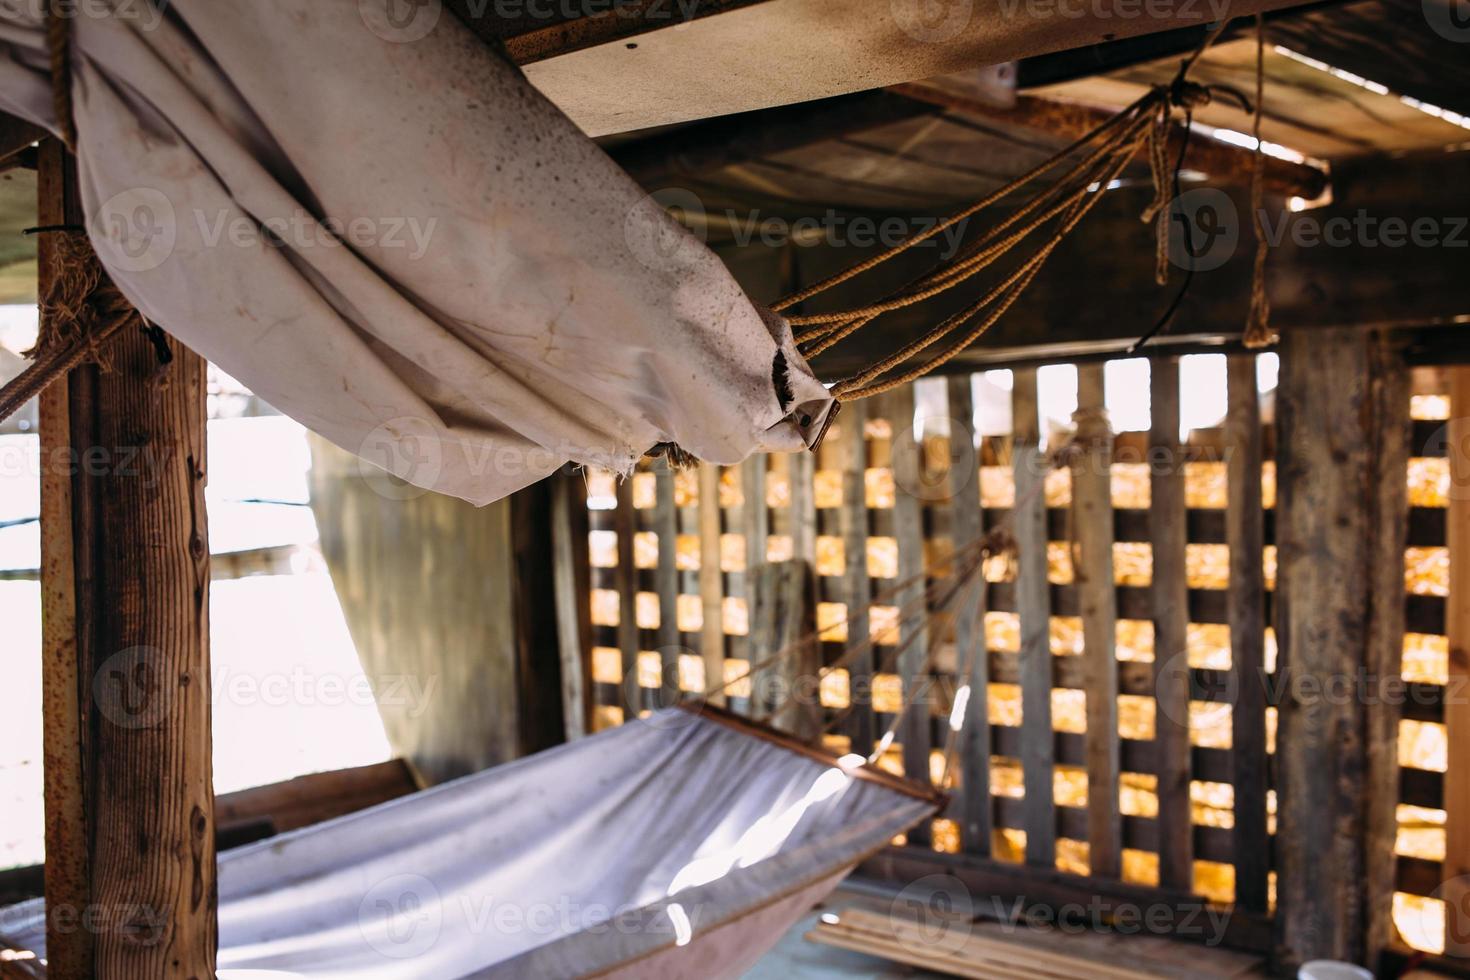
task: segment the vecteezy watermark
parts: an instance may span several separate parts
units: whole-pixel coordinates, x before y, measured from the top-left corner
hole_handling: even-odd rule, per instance
[[[1210,271],[1223,265],[1234,255],[1240,240],[1240,220],[1235,204],[1227,194],[1215,188],[1197,188],[1178,195],[1169,204],[1168,259],[1174,266],[1187,271]]]
[[[897,425],[893,431],[891,445],[892,471],[897,489],[921,501],[933,503],[975,492],[975,482],[978,477],[977,457],[972,426],[959,419],[927,417],[922,420],[917,436],[913,425]],[[945,439],[926,440],[925,434],[944,430],[949,434]]]
[[[1470,217],[1454,215],[1410,217],[1374,214],[1361,208],[1351,214],[1321,214],[1312,211],[1294,212],[1286,210],[1275,213],[1262,208],[1257,214],[1261,238],[1273,249],[1289,243],[1297,248],[1424,249],[1470,249]],[[1169,261],[1184,270],[1207,271],[1221,267],[1235,255],[1243,239],[1243,217],[1230,197],[1215,188],[1195,188],[1176,197],[1170,207]]]
[[[696,18],[701,0],[464,0],[455,12],[470,23],[491,19],[501,22],[552,22],[593,21],[601,18],[618,17],[654,26],[686,23]],[[439,23],[443,13],[443,0],[359,0],[359,10],[363,23],[377,36],[392,43],[410,43],[427,37]]]
[[[923,43],[944,43],[955,39],[970,25],[974,14],[974,0],[890,0],[890,13],[900,30],[914,40]]]
[[[1446,457],[1449,464],[1447,495],[1450,500],[1470,500],[1470,418],[1459,417],[1445,422],[1432,432],[1417,455],[1425,457]]]
[[[340,706],[393,707],[410,717],[420,717],[430,709],[438,689],[439,675],[385,674],[372,677],[359,673],[316,672],[300,666],[277,672],[236,671],[219,664],[210,674],[209,698],[214,705],[282,707],[291,706],[334,708]],[[137,730],[157,727],[165,723],[171,713],[184,706],[186,690],[196,681],[186,673],[181,673],[162,651],[152,646],[135,646],[121,651],[104,661],[93,676],[92,695],[100,716],[119,728]]]
[[[379,38],[392,43],[409,43],[421,40],[429,35],[437,25],[443,13],[442,0],[359,0],[359,14],[365,26]]]
[[[414,719],[429,711],[439,686],[439,674],[381,674],[371,677],[362,673],[315,672],[299,665],[283,672],[257,672],[236,671],[221,665],[212,670],[211,697],[213,704],[275,707],[292,706],[332,708],[344,706],[403,708],[398,713]]]
[[[301,252],[317,249],[350,247],[359,250],[405,250],[411,260],[421,259],[428,251],[438,223],[437,216],[424,219],[406,215],[315,216],[300,208],[286,214],[252,217],[234,209],[194,210],[182,220],[165,193],[151,187],[125,189],[104,201],[90,218],[91,231],[110,267],[124,272],[141,273],[157,269],[176,253],[183,233],[191,232],[190,241],[205,249],[228,247],[243,249],[280,248]]]
[[[1422,0],[1422,8],[1425,19],[1431,29],[1447,40],[1458,43],[1470,42],[1470,0]]]
[[[35,477],[44,473],[66,476],[106,477],[136,479],[142,487],[149,489],[159,486],[165,477],[168,466],[178,458],[171,447],[154,445],[134,446],[116,446],[54,447],[43,451],[38,442],[0,444],[0,478]]]
[[[1280,246],[1287,237],[1299,248],[1327,247],[1336,248],[1465,248],[1470,247],[1470,216],[1419,216],[1411,219],[1393,215],[1379,216],[1360,208],[1352,215],[1338,215],[1322,218],[1312,213],[1290,214],[1284,211],[1274,219],[1265,211],[1261,211],[1262,227],[1266,242],[1273,248]]]
[[[1088,19],[1098,21],[1166,21],[1174,23],[1216,24],[1230,14],[1232,0],[998,0],[999,9],[1006,18],[1013,19],[1019,16],[1052,21],[1060,19]]]
[[[102,19],[109,18],[133,22],[143,31],[153,31],[161,23],[170,0],[0,0],[0,19],[39,22],[48,16],[70,19]]]
[[[431,879],[417,873],[390,875],[369,888],[358,905],[358,929],[368,945],[385,957],[409,960],[423,955],[434,947],[448,922],[456,931],[473,936],[565,936],[581,933],[597,936],[610,934],[676,936],[676,921],[687,927],[702,920],[702,904],[680,904],[677,921],[670,913],[640,905],[616,906],[579,900],[566,894],[539,901],[508,900],[489,894],[462,892],[443,893]]]
[[[1196,939],[1207,946],[1220,945],[1227,933],[1232,912],[1228,908],[1214,906],[1204,901],[1179,900],[1142,903],[1094,894],[1085,902],[1067,902],[1054,905],[1027,902],[1024,898],[1008,900],[995,895],[979,906],[980,914],[997,919],[1006,932],[1021,928],[1049,930],[1075,935],[1110,931],[1124,935],[1146,934]]]
[[[625,239],[633,255],[649,269],[673,271],[688,266],[706,255],[702,246],[715,234],[741,248],[757,244],[766,248],[824,246],[828,248],[891,248],[931,232],[932,236],[910,247],[936,252],[942,261],[953,257],[962,245],[969,219],[964,219],[939,231],[940,216],[881,217],[845,214],[830,208],[821,214],[790,217],[768,213],[758,208],[745,210],[734,208],[708,209],[698,194],[678,186],[653,191],[626,212],[624,229]]]
[[[267,247],[288,247],[294,251],[349,246],[360,249],[407,249],[409,259],[418,260],[427,253],[438,219],[434,216],[425,221],[409,216],[360,216],[344,219],[327,216],[319,219],[300,209],[288,215],[267,217],[258,220],[233,211],[222,209],[210,214],[200,211],[193,212],[199,237],[206,248],[215,248],[223,244],[244,249]]]

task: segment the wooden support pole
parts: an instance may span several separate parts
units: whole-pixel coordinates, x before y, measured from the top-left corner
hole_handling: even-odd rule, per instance
[[[1254,353],[1231,354],[1228,361],[1228,411],[1225,426],[1228,477],[1227,538],[1230,562],[1228,604],[1232,666],[1238,688],[1232,719],[1232,762],[1234,791],[1235,903],[1247,911],[1265,913],[1268,908],[1268,876],[1270,868],[1270,842],[1267,823],[1268,757],[1266,735],[1267,685],[1264,660],[1265,594],[1263,559],[1264,525],[1261,482],[1263,445]]]
[[[699,583],[702,609],[701,658],[704,665],[705,686],[710,687],[723,681],[726,653],[723,620],[723,579],[721,565],[722,514],[720,504],[720,466],[702,462],[699,467],[699,490],[698,511],[700,547]],[[720,706],[726,705],[725,693],[711,695],[711,702]]]
[[[1450,468],[1450,495],[1446,529],[1450,560],[1450,580],[1446,611],[1449,657],[1447,692],[1468,690],[1463,683],[1470,674],[1470,367],[1458,366],[1450,370],[1451,405],[1447,449]],[[1440,895],[1446,902],[1445,937],[1447,954],[1461,958],[1470,957],[1470,699],[1463,695],[1446,699],[1445,718],[1447,749],[1447,767],[1444,779],[1443,805],[1446,812],[1446,854],[1442,874],[1444,883]]]
[[[1396,786],[1374,782],[1389,777],[1371,758],[1389,748],[1369,741],[1386,739],[1370,701],[1382,701],[1371,671],[1391,640],[1375,636],[1375,608],[1388,601],[1403,606],[1401,517],[1384,534],[1377,499],[1389,481],[1404,481],[1402,448],[1386,449],[1402,436],[1403,422],[1375,395],[1394,371],[1404,371],[1402,359],[1388,356],[1376,335],[1351,328],[1284,333],[1278,394],[1278,568],[1276,626],[1279,648],[1276,685],[1279,690],[1276,966],[1284,971],[1314,958],[1364,963],[1370,905],[1390,896],[1371,896],[1366,888],[1368,855],[1393,844],[1371,836],[1392,831],[1368,816],[1370,810],[1396,798]]]
[[[46,391],[42,406],[42,563],[48,937],[48,974],[53,980],[213,978],[217,941],[208,643],[209,554],[205,510],[205,369],[203,359],[171,340],[172,360],[161,374],[156,349],[141,332],[125,331],[108,349],[109,371],[84,365]],[[46,141],[39,156],[39,221],[45,225],[82,222],[73,164],[56,141]],[[42,295],[63,269],[54,238],[41,243]]]
[[[1111,485],[1112,434],[1104,406],[1104,365],[1099,361],[1078,366],[1077,438],[1082,447],[1072,468],[1076,577],[1084,639],[1084,655],[1088,679],[1086,692],[1089,853],[1089,873],[1095,877],[1118,878],[1121,872],[1122,823],[1119,803],[1120,743],[1118,728],[1118,676],[1115,646],[1117,612],[1112,553],[1114,537]]]
[[[1187,646],[1188,594],[1186,577],[1187,521],[1183,455],[1180,448],[1179,363],[1176,357],[1162,357],[1151,362],[1150,509],[1154,641],[1155,731],[1158,806],[1160,885],[1187,893],[1193,889],[1193,831],[1190,793],[1191,771],[1189,731],[1190,675]]]
[[[868,514],[866,503],[866,484],[867,452],[865,435],[868,401],[860,400],[844,404],[837,434],[841,458],[842,486],[840,525],[844,551],[844,599],[846,606],[847,645],[851,648],[866,643],[870,633],[871,588],[867,562]],[[851,739],[850,751],[866,756],[874,749],[876,726],[872,697],[876,650],[869,648],[859,653],[848,665],[850,706],[846,730]]]
[[[626,720],[632,720],[646,707],[644,694],[638,678],[638,657],[640,650],[640,632],[637,622],[637,608],[638,574],[636,569],[634,540],[637,524],[637,517],[633,497],[633,481],[631,477],[618,481],[615,498],[614,523],[616,540],[617,562],[614,579],[619,602],[619,613],[617,635],[622,667],[622,694]]]
[[[1372,602],[1366,662],[1368,676],[1375,681],[1370,691],[1393,695],[1402,672],[1406,613],[1403,572],[1409,520],[1408,471],[1412,433],[1410,410],[1411,375],[1399,345],[1390,342],[1374,345],[1371,392],[1374,423],[1371,452],[1374,465],[1371,521],[1375,529],[1372,545]],[[1396,945],[1397,931],[1393,921],[1393,894],[1396,890],[1398,815],[1400,797],[1399,730],[1403,707],[1398,696],[1379,696],[1368,699],[1366,725],[1368,745],[1366,809],[1365,883],[1367,911],[1365,964],[1378,973],[1383,973],[1382,955]],[[1467,940],[1464,898],[1454,908],[1461,912],[1457,920],[1449,906],[1446,910],[1447,948],[1457,925],[1462,942]],[[1460,751],[1461,779],[1470,760],[1464,753],[1470,732],[1461,727],[1460,749],[1451,749],[1450,765]],[[1457,607],[1452,583],[1447,611]],[[1461,520],[1468,518],[1461,500]],[[1467,442],[1456,443],[1463,454]],[[1470,861],[1461,873],[1470,872]]]
[[[798,648],[796,644],[815,632],[812,570],[803,560],[760,564],[751,577],[750,653],[752,662],[761,663],[784,651],[780,659],[756,671],[752,678],[751,717],[774,725],[806,741],[816,741],[822,733],[822,707],[819,700],[820,644],[809,639]]]
[[[969,688],[959,740],[960,792],[958,796],[962,847],[966,853],[988,857],[992,848],[993,816],[990,793],[990,778],[992,746],[988,708],[989,659],[986,652],[985,615],[987,586],[983,582],[956,612],[954,639],[957,671],[963,671],[969,663],[969,672],[959,678],[959,684]],[[974,439],[974,404],[971,374],[962,374],[948,378],[948,397],[952,467],[949,476],[950,528],[956,550],[979,541],[985,529],[980,495],[979,453],[972,458],[958,443]]]
[[[1039,447],[1039,414],[1037,372],[1033,367],[1015,370],[1012,396],[1014,488],[1013,529],[1017,545],[1016,601],[1020,630],[1020,675],[1023,734],[1022,757],[1027,864],[1048,868],[1055,866],[1057,833],[1054,788],[1055,737],[1052,726],[1051,701],[1053,658],[1050,647],[1050,592],[1048,580],[1048,541],[1044,482],[1048,466]]]
[[[562,707],[566,741],[575,741],[591,731],[591,643],[590,576],[586,485],[582,474],[562,471],[553,477],[552,496],[552,529],[554,597],[561,671]]]
[[[914,435],[916,408],[914,386],[906,385],[882,396],[882,410],[892,426],[892,471],[895,484],[893,524],[898,553],[897,579],[910,583],[894,598],[901,612],[898,641],[902,647],[897,666],[902,682],[904,702],[908,706],[896,735],[902,747],[903,770],[908,778],[927,784],[930,780],[930,761],[933,709],[929,668],[931,638],[926,597],[927,588],[923,502],[918,495],[923,484],[923,434]],[[921,844],[928,842],[930,827],[926,821],[909,833],[910,843]]]
[[[678,623],[678,598],[680,590],[680,575],[677,564],[678,514],[675,485],[676,477],[673,467],[665,456],[655,463],[655,491],[654,530],[657,538],[658,554],[655,579],[659,605],[659,626],[658,637],[661,671],[661,686],[660,703],[666,706],[675,704],[681,696],[679,684],[679,659],[684,650]]]

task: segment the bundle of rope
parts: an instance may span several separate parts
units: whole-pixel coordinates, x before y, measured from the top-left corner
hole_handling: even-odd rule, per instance
[[[883,316],[925,303],[968,282],[1006,256],[1023,253],[1011,269],[973,301],[865,369],[832,383],[831,392],[841,402],[877,395],[920,378],[954,358],[994,326],[1024,292],[1056,248],[1098,203],[1103,193],[1136,155],[1145,150],[1156,195],[1141,217],[1156,224],[1158,283],[1167,282],[1170,204],[1178,194],[1183,155],[1170,165],[1167,136],[1180,113],[1187,138],[1194,110],[1224,96],[1250,113],[1251,102],[1234,88],[1189,82],[1187,73],[1228,24],[1216,24],[1189,58],[1185,59],[1172,83],[1155,87],[1126,108],[1046,161],[943,221],[874,256],[779,301],[771,308],[786,315],[804,357],[815,358]],[[980,212],[1014,198],[1030,188],[1034,193],[954,256],[874,302],[822,312],[787,312],[934,238]],[[1251,323],[1264,322],[1264,292],[1258,271]],[[1260,68],[1258,64],[1256,130],[1259,135]],[[1039,190],[1035,186],[1060,170],[1061,174]],[[1254,341],[1261,330],[1255,328],[1247,339]],[[1257,259],[1258,268],[1264,264],[1264,249]]]
[[[84,233],[80,229],[52,228],[48,245],[54,252],[47,266],[54,270],[40,304],[42,329],[35,346],[24,354],[32,360],[23,372],[0,389],[0,422],[6,419],[57,379],[89,359],[107,368],[105,347],[125,329],[134,328],[148,331],[152,328],[107,276]]]

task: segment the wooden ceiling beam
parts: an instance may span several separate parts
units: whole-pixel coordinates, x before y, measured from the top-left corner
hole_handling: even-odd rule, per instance
[[[725,167],[743,163],[922,116],[942,114],[944,107],[881,91],[849,95],[719,117],[614,146],[609,151],[614,160],[648,190],[669,181],[706,176]]]
[[[1013,108],[1001,108],[920,82],[890,86],[888,91],[913,99],[927,102],[1006,125],[1022,127],[1050,135],[1068,143],[1087,134],[1112,117],[1110,110],[1022,95],[1017,97]],[[1255,168],[1255,152],[1194,133],[1191,137],[1186,158],[1187,168],[1200,171],[1222,183],[1238,185],[1248,183]],[[1320,196],[1327,187],[1327,175],[1314,167],[1268,156],[1265,161],[1264,176],[1267,193],[1311,200]],[[1170,156],[1176,159],[1183,144],[1183,127],[1174,126],[1170,135]],[[1146,160],[1146,155],[1140,151],[1139,160]]]

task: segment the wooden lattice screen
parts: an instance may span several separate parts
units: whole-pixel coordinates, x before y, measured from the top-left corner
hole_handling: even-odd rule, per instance
[[[1197,429],[1180,443],[1179,359],[1167,356],[1150,361],[1151,428],[1088,438],[1104,415],[1104,364],[1077,365],[1078,439],[1069,465],[1048,469],[1047,457],[1072,435],[1041,431],[1035,367],[1012,371],[1010,434],[975,436],[974,380],[968,374],[924,383],[918,414],[913,387],[848,407],[818,453],[755,458],[738,467],[671,472],[656,462],[623,482],[606,473],[564,475],[559,494],[567,527],[586,527],[590,663],[587,696],[594,729],[611,725],[740,671],[751,652],[751,570],[761,563],[804,558],[815,570],[816,612],[828,664],[864,629],[877,641],[871,661],[834,671],[819,684],[822,717],[842,723],[823,738],[834,751],[869,751],[902,705],[905,677],[923,682],[919,717],[882,756],[883,766],[938,780],[955,694],[968,683],[989,696],[969,698],[957,787],[950,811],[908,839],[909,848],[958,853],[1053,873],[1085,874],[1093,892],[1197,896],[1235,908],[1233,941],[1265,948],[1273,896],[1275,685],[1271,598],[1275,576],[1273,427],[1262,423],[1254,355],[1227,356],[1228,412],[1219,428]],[[1405,675],[1411,686],[1402,724],[1402,801],[1395,909],[1402,929],[1441,882],[1434,841],[1441,840],[1445,659],[1444,461],[1411,460]],[[920,572],[941,573],[953,548],[1001,524],[1012,530],[1019,553],[987,564],[980,678],[956,677],[971,639],[965,617],[943,619],[891,656],[912,625],[896,613],[915,593],[891,594],[895,582]],[[1416,397],[1413,445],[1443,457],[1444,398]],[[730,704],[742,711],[750,687],[735,685]],[[1405,931],[1412,946],[1433,947],[1434,939]]]

